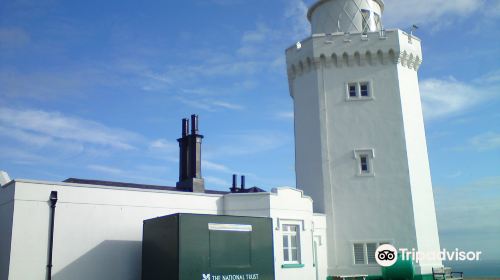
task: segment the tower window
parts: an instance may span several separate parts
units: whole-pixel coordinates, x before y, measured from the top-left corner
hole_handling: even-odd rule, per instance
[[[372,99],[373,97],[371,91],[370,83],[368,82],[353,82],[347,84],[347,100],[353,100]]]
[[[360,87],[361,97],[369,97],[369,90],[368,83],[360,83]]]
[[[363,155],[361,156],[360,157],[360,164],[361,172],[364,173],[369,173],[369,172],[368,155]]]
[[[374,150],[372,149],[366,149],[364,150],[355,150],[354,153],[354,157],[356,161],[357,169],[356,167],[358,176],[374,176],[373,160],[374,158]]]
[[[356,91],[357,85],[354,83],[350,83],[348,87],[349,87],[348,89],[349,93],[349,97],[353,98],[357,97],[357,89]]]

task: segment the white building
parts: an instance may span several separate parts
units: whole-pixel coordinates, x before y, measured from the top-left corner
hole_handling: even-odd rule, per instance
[[[310,8],[309,17],[312,24],[312,36],[286,50],[290,89],[295,111],[296,161],[297,189],[279,188],[269,193],[254,189],[239,190],[234,183],[231,192],[206,191],[201,171],[201,137],[198,133],[196,116],[191,120],[192,130],[189,134],[187,120],[183,121],[183,135],[180,139],[180,169],[179,182],[175,188],[88,180],[71,179],[66,182],[46,182],[18,179],[3,183],[0,189],[0,280],[46,279],[49,252],[52,252],[52,278],[57,280],[100,279],[141,279],[142,220],[175,213],[201,213],[205,214],[268,217],[273,219],[275,279],[325,279],[329,276],[360,275],[381,276],[381,268],[374,263],[375,250],[380,243],[390,243],[397,247],[438,252],[439,244],[418,84],[417,71],[422,59],[419,39],[400,30],[381,30],[382,0],[321,0]],[[416,265],[417,274],[428,275],[432,267],[441,266],[440,261]],[[56,212],[53,220],[50,196],[57,192]],[[51,247],[51,220],[54,221],[53,242]]]
[[[270,193],[194,193],[169,190],[159,190],[152,186],[133,185],[109,186],[79,183],[45,182],[18,179],[2,186],[0,192],[0,280],[46,279],[47,269],[47,260],[50,223],[50,209],[49,196],[52,191],[58,191],[58,199],[56,207],[53,255],[53,280],[77,280],[81,279],[110,280],[141,280],[141,256],[142,226],[144,220],[175,213],[191,213],[267,217],[273,218],[274,228],[275,271],[276,279],[315,279],[317,268],[320,279],[326,279],[326,228],[324,215],[313,213],[311,199],[298,190],[289,188],[279,188]],[[296,225],[299,231],[301,263],[299,267],[293,266],[294,262],[284,260],[282,236],[284,225]],[[318,265],[314,265],[313,251],[316,250]]]

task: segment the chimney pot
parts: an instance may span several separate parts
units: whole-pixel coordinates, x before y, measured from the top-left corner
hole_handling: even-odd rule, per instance
[[[182,121],[182,137],[184,137],[188,135],[189,133],[189,119],[185,118]]]
[[[241,190],[245,190],[245,177],[243,174],[241,177]]]
[[[198,134],[198,115],[193,114],[192,116],[191,114],[191,134],[194,135]]]

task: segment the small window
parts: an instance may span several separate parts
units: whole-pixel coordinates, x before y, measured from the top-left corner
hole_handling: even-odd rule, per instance
[[[348,88],[349,87],[348,91],[349,89],[349,97],[356,97],[357,95],[356,84],[349,84]]]
[[[300,263],[299,259],[300,257],[300,252],[299,225],[283,225],[283,247],[284,263]]]
[[[354,158],[356,161],[357,167],[357,171],[359,176],[374,176],[373,160],[375,155],[374,150],[372,149],[365,149],[361,150],[354,150]]]
[[[373,99],[373,94],[372,96],[370,84],[369,82],[354,82],[352,83],[348,83],[347,86],[347,99],[350,100],[358,100],[369,99]]]
[[[360,158],[360,164],[361,172],[364,173],[369,173],[369,172],[368,155],[361,155]]]
[[[369,94],[369,88],[368,83],[361,83],[360,85],[360,89],[361,97],[367,97],[371,96]]]

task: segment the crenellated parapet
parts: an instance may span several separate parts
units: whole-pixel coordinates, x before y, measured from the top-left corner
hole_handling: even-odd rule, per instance
[[[422,56],[419,39],[408,34],[400,30],[391,30],[383,33],[375,32],[367,34],[327,34],[315,35],[292,47],[287,50],[287,69],[290,80],[294,78],[322,66],[327,68],[364,67],[375,67],[383,65],[398,64],[409,69],[417,71],[422,63]]]

